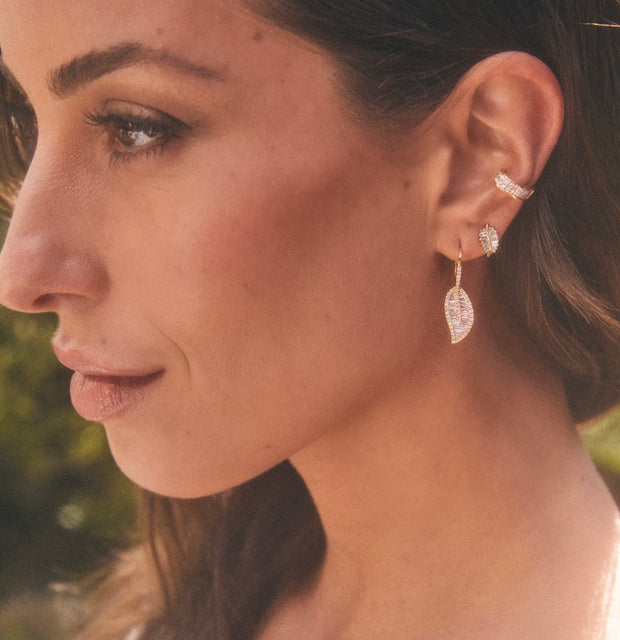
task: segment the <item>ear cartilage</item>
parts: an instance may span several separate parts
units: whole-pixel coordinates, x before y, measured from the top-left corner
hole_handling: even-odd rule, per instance
[[[534,192],[534,188],[523,187],[511,180],[503,171],[499,171],[494,178],[494,181],[498,189],[517,199],[524,200],[529,199]]]

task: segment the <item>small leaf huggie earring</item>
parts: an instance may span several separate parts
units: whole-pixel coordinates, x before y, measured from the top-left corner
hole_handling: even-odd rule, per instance
[[[487,258],[496,252],[499,246],[499,238],[497,230],[486,223],[485,226],[480,230],[479,235],[480,241]]]

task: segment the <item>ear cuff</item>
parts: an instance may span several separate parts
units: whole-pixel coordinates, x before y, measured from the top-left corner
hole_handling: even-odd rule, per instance
[[[452,344],[458,343],[466,337],[473,327],[474,321],[474,311],[470,298],[461,286],[462,270],[462,254],[459,249],[459,256],[454,266],[455,274],[455,284],[447,293],[444,304],[444,310],[450,332]],[[521,200],[527,200],[534,192],[533,188],[523,187],[510,179],[503,171],[499,171],[494,177],[494,181],[498,189],[514,198]],[[486,256],[489,257],[495,253],[499,246],[499,235],[496,229],[486,223],[479,233],[479,239]]]
[[[517,199],[524,200],[529,199],[534,192],[534,188],[524,187],[519,185],[510,179],[503,171],[499,171],[494,177],[494,181],[498,189]]]

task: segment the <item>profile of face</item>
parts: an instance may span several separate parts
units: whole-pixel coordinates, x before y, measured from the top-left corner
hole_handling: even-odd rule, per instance
[[[85,418],[104,423],[113,454],[123,471],[140,485],[157,492],[184,497],[209,494],[247,480],[312,443],[329,430],[345,428],[385,391],[407,381],[420,368],[422,348],[433,348],[425,331],[432,288],[427,278],[434,258],[427,240],[421,172],[424,141],[414,137],[397,146],[369,128],[343,100],[339,77],[325,54],[295,36],[260,19],[235,0],[49,0],[1,0],[0,9],[2,60],[31,100],[39,131],[35,155],[19,196],[0,263],[0,302],[23,312],[55,312],[60,320],[53,344],[60,361],[75,371],[70,389],[75,407]]]

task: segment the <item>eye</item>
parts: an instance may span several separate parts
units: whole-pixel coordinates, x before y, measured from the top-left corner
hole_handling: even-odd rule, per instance
[[[109,103],[104,111],[100,113],[86,113],[85,118],[88,123],[98,127],[107,134],[108,151],[111,163],[117,160],[129,160],[157,152],[162,152],[169,143],[176,140],[189,130],[189,126],[174,117],[154,109],[121,103]]]
[[[120,144],[129,149],[139,147],[150,144],[159,139],[166,134],[165,128],[157,123],[142,121],[125,120],[117,123],[116,139]]]

